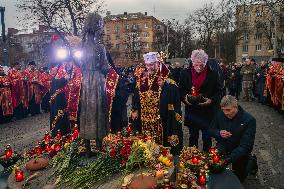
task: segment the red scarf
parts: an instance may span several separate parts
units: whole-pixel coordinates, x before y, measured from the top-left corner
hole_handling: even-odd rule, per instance
[[[193,67],[191,69],[192,79],[192,83],[195,88],[195,89],[198,93],[201,87],[204,82],[207,75],[207,65],[204,70],[200,73],[197,73]]]

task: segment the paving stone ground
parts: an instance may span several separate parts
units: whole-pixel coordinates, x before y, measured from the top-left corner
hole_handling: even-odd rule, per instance
[[[283,159],[284,151],[284,120],[280,114],[272,108],[253,102],[240,102],[241,106],[255,117],[257,121],[257,129],[254,150],[253,152],[257,155],[258,160],[259,170],[257,177],[250,176],[245,183],[245,189],[284,189],[284,157]],[[0,125],[0,152],[3,152],[6,144],[10,143],[15,150],[22,152],[25,148],[29,148],[44,136],[45,130],[49,130],[49,114],[41,114],[36,116]],[[184,144],[188,146],[188,140],[189,134],[188,129],[184,126]]]

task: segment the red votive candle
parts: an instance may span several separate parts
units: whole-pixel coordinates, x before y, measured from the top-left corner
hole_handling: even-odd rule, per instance
[[[20,182],[23,181],[24,177],[24,174],[22,170],[18,169],[15,171],[15,176],[16,182]]]
[[[202,175],[200,175],[199,178],[199,183],[202,185],[206,185],[206,176]]]
[[[192,159],[192,163],[194,164],[198,164],[199,162],[198,158],[195,156],[193,156]]]
[[[213,162],[216,163],[218,163],[220,159],[219,158],[216,154],[213,158]]]
[[[6,159],[10,159],[12,157],[13,151],[10,145],[11,144],[7,144],[5,151],[5,157]]]

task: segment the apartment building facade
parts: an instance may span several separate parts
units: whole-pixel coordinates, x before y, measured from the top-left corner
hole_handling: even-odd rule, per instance
[[[163,39],[165,28],[163,24],[159,20],[152,16],[148,16],[146,11],[144,15],[143,13],[130,13],[124,12],[124,14],[112,15],[108,13],[104,20],[105,22],[105,36],[104,34],[106,44],[116,64],[129,65],[133,64],[135,62],[140,62],[143,57],[143,54],[149,52],[154,51],[158,51],[162,50],[165,46]]]
[[[20,31],[14,28],[8,28],[7,43],[8,57],[8,61],[9,65],[13,65],[15,62],[19,62],[25,65],[30,61],[33,60],[38,64],[47,64],[48,60],[48,56],[47,52],[49,47],[50,40],[52,35],[54,35],[54,32],[48,30],[48,28],[40,24],[38,30],[33,30],[33,32],[25,31]],[[0,60],[2,60],[1,55],[0,56]]]
[[[262,1],[262,3],[247,5],[237,6],[236,16],[237,22],[238,41],[236,48],[236,61],[241,62],[244,58],[249,57],[254,58],[258,63],[262,60],[268,60],[274,56],[278,56],[284,53],[284,5],[280,3],[274,4],[268,4]]]

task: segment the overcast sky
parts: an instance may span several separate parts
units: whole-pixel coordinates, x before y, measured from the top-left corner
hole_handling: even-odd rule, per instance
[[[107,8],[113,14],[117,14],[125,12],[142,12],[142,13],[146,12],[150,15],[157,17],[159,19],[170,19],[172,18],[183,21],[189,13],[193,11],[198,8],[202,7],[206,3],[212,2],[216,3],[220,0],[105,0]],[[18,22],[16,18],[17,14],[17,10],[16,9],[15,4],[18,0],[0,0],[0,6],[6,7],[5,16],[6,28],[11,27],[17,28]]]

